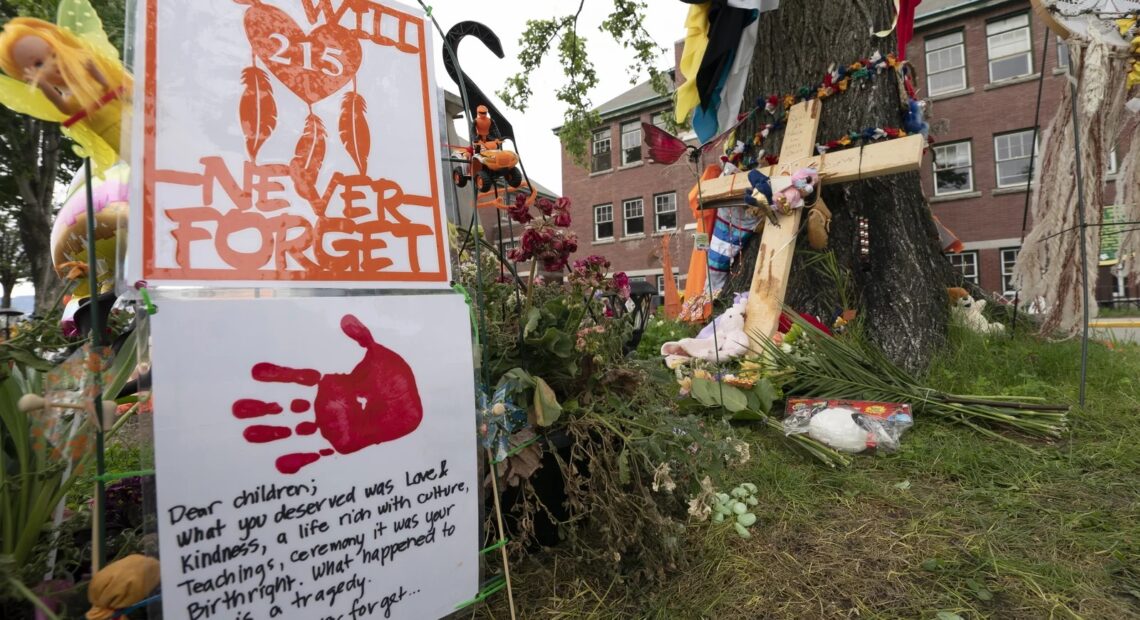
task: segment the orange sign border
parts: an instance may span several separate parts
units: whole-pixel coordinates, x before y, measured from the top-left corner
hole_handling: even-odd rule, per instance
[[[324,283],[343,281],[360,282],[402,282],[431,283],[448,281],[448,272],[444,246],[445,234],[441,215],[443,210],[438,193],[439,185],[435,137],[432,133],[431,102],[428,86],[427,42],[423,19],[388,6],[392,12],[415,23],[420,43],[419,53],[424,116],[430,180],[430,199],[434,202],[437,258],[439,267],[438,272],[319,273],[310,276],[298,270],[292,277],[281,277],[281,272],[265,270],[260,278],[228,269],[195,268],[177,269],[155,267],[154,227],[156,170],[155,157],[156,126],[157,38],[158,0],[146,0],[146,25],[144,107],[143,200],[141,205],[143,222],[142,239],[143,253],[142,278],[176,282],[194,280],[235,281],[257,281]]]

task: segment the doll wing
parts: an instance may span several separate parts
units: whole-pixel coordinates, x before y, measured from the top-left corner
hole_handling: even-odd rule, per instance
[[[67,117],[55,107],[39,89],[33,86],[6,76],[0,76],[0,103],[15,112],[50,122],[59,123],[63,122]]]
[[[95,49],[99,54],[111,59],[118,60],[119,56],[118,50],[112,45],[104,29],[102,22],[89,0],[60,0],[57,13],[57,25],[70,31],[83,39]]]
[[[76,154],[81,157],[90,157],[92,161],[93,175],[102,178],[103,172],[115,165],[119,158],[115,150],[97,133],[84,122],[80,122],[66,128],[60,127],[63,133],[77,144]]]

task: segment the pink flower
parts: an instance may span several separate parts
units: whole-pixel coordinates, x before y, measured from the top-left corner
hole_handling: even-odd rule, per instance
[[[571,217],[569,213],[565,211],[559,211],[554,214],[553,221],[556,226],[563,227],[569,227],[571,224]]]
[[[555,206],[555,202],[545,197],[540,197],[536,200],[535,204],[544,215],[549,216],[553,213]]]
[[[519,193],[516,197],[515,204],[507,209],[509,215],[511,219],[521,224],[525,224],[534,219],[526,203],[526,195]]]

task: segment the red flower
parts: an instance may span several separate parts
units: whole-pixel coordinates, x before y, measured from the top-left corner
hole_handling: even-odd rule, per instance
[[[529,208],[526,203],[526,196],[522,194],[517,194],[515,204],[507,209],[509,215],[511,219],[521,224],[525,224],[534,219],[530,212]]]

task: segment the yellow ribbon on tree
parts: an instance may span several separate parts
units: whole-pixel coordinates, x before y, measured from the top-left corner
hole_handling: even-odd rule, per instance
[[[699,102],[699,93],[697,83],[697,75],[708,44],[709,24],[708,15],[711,3],[706,2],[691,5],[685,21],[686,33],[680,65],[680,70],[686,81],[677,89],[676,99],[675,118],[677,123],[684,123]]]

